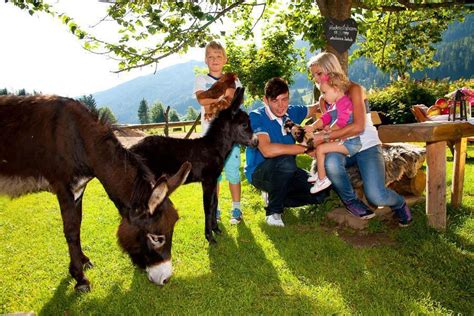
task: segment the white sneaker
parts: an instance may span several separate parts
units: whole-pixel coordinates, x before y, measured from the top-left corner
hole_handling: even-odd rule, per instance
[[[314,194],[321,191],[325,189],[331,185],[331,181],[326,177],[321,180],[318,179],[314,184],[312,188],[310,189],[310,193]]]
[[[264,206],[265,207],[267,207],[269,202],[268,193],[264,191],[261,191],[261,195],[263,200]]]
[[[316,173],[310,176],[307,180],[309,183],[313,183],[317,181],[319,179],[317,171]]]
[[[284,227],[285,226],[281,218],[281,214],[275,213],[274,214],[267,216],[266,217],[266,223],[270,226]]]

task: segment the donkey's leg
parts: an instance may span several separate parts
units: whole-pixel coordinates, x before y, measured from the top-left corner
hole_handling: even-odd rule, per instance
[[[220,232],[219,228],[218,228],[216,219],[217,203],[217,182],[215,178],[211,181],[203,181],[202,183],[203,195],[203,199],[205,219],[205,236],[207,240],[211,243],[217,243],[213,236],[212,231],[216,228]]]
[[[74,196],[70,190],[63,185],[57,188],[56,192],[60,206],[63,223],[63,229],[68,246],[70,259],[69,271],[71,275],[77,282],[75,289],[79,291],[90,291],[90,284],[83,272],[83,259],[84,257],[88,259],[82,252],[80,242],[80,237],[81,213],[78,213],[74,200]]]
[[[79,246],[81,257],[81,262],[83,266],[84,269],[89,269],[93,267],[93,264],[87,256],[83,253],[82,248],[80,236],[80,229],[82,221],[82,206],[83,190],[79,197],[76,198],[74,202],[75,204],[75,211],[77,215],[79,218]]]
[[[210,209],[211,217],[211,228],[213,232],[217,234],[221,234],[222,232],[218,225],[217,218],[218,197],[218,182],[216,181],[213,185],[213,195],[212,193],[211,198],[212,196]]]

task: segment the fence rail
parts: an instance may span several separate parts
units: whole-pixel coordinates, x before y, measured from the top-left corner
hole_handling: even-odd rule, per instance
[[[113,126],[122,129],[135,129],[144,130],[158,128],[164,128],[166,125],[165,121],[160,123],[136,124],[117,124]],[[194,121],[182,121],[178,122],[168,122],[168,127],[171,128],[183,127],[185,132],[187,126],[192,126],[194,123]],[[199,120],[198,123],[200,122]]]

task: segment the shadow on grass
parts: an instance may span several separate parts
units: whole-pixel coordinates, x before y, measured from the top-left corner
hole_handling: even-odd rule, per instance
[[[238,235],[235,239],[226,234],[219,238],[217,247],[209,247],[210,266],[216,287],[220,287],[225,293],[226,300],[230,298],[228,302],[220,301],[221,311],[227,313],[231,312],[259,314],[271,314],[277,312],[280,307],[303,314],[307,314],[314,310],[308,297],[300,294],[288,295],[283,289],[276,270],[273,264],[267,257],[262,249],[257,244],[253,234],[244,221],[236,227]],[[237,309],[228,307],[236,304],[241,306]]]
[[[123,284],[119,281],[112,280],[105,296],[98,299],[91,293],[79,294],[72,291],[71,278],[66,278],[60,283],[51,299],[39,313],[46,315],[64,313],[80,314],[85,313],[114,315],[133,314],[204,314],[208,313],[225,314],[267,314],[282,313],[283,309],[302,314],[310,314],[314,309],[309,297],[298,293],[289,295],[284,291],[274,266],[267,258],[263,250],[258,246],[250,230],[243,221],[237,228],[238,238],[230,237],[222,224],[223,234],[217,238],[219,243],[208,248],[210,270],[201,275],[198,269],[189,277],[173,277],[170,283],[163,287],[155,286],[147,280],[146,273],[136,268],[129,272],[134,274],[130,284]],[[91,291],[103,290],[93,287]]]
[[[446,234],[448,238],[455,242],[458,247],[470,252],[474,252],[474,243],[470,240],[458,234],[456,228],[464,224],[467,218],[472,217],[472,214],[474,214],[474,209],[468,206],[462,206],[458,208],[452,208],[451,203],[448,204],[447,215],[448,228]]]
[[[278,231],[262,224],[262,229],[272,241],[294,274],[302,277],[312,284],[322,284],[327,283],[338,289],[346,302],[352,310],[362,314],[394,313],[398,314],[435,312],[451,310],[457,313],[470,314],[474,308],[472,298],[474,262],[471,256],[458,248],[442,234],[428,227],[425,220],[415,218],[416,222],[411,227],[394,232],[399,245],[392,246],[376,247],[364,249],[352,247],[337,236],[328,234],[317,228],[301,234],[301,225],[284,227],[287,232]],[[287,212],[289,221],[292,222],[292,212]]]

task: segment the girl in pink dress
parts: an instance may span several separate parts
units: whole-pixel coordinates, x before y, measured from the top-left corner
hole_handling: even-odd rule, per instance
[[[330,130],[340,129],[353,122],[353,105],[350,99],[345,93],[350,83],[346,76],[338,73],[330,72],[322,79],[320,86],[321,97],[326,101],[329,106],[327,111],[314,123],[305,128],[308,131],[324,129],[324,133]],[[307,180],[315,183],[311,189],[311,193],[316,193],[323,190],[331,185],[331,181],[327,178],[324,163],[325,157],[327,153],[334,152],[342,153],[350,157],[356,154],[361,148],[361,143],[359,135],[332,142],[325,138],[325,142],[316,147],[317,168],[318,172]]]

